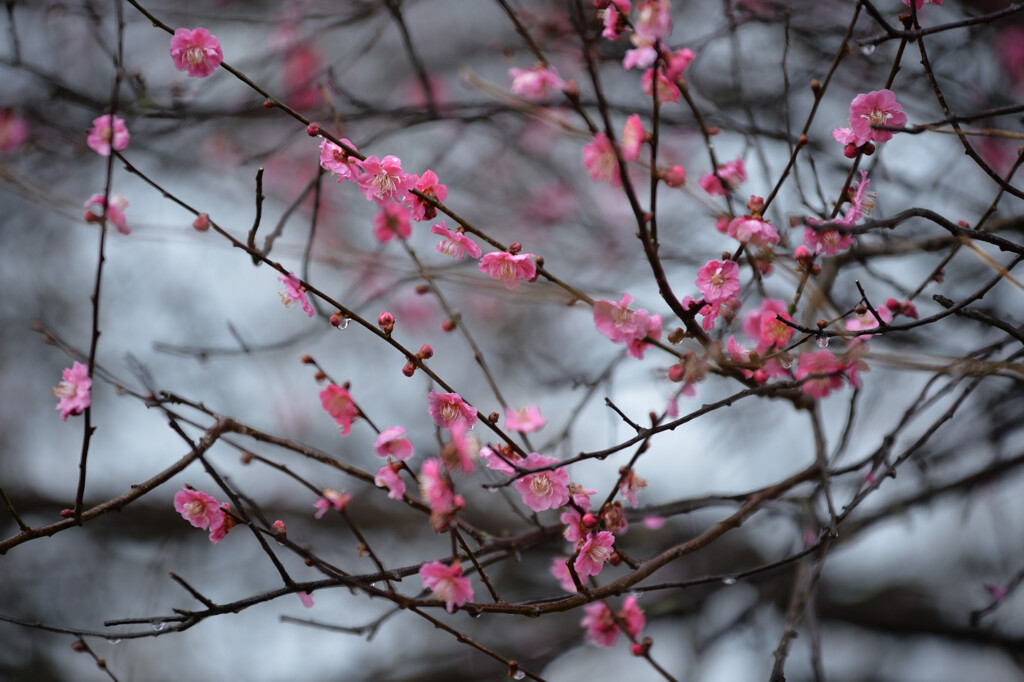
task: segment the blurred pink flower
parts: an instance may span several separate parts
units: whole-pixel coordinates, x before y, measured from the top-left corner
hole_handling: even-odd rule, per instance
[[[738,158],[718,168],[718,174],[721,180],[712,172],[705,174],[699,181],[700,186],[711,196],[724,196],[730,191],[734,189],[747,179],[743,158]],[[725,181],[725,187],[721,182]]]
[[[103,194],[95,194],[83,205],[86,209],[84,216],[84,221],[101,223],[106,219],[110,221],[121,234],[129,234],[130,230],[127,226],[124,211],[130,204],[126,198],[120,195],[112,194],[108,205]]]
[[[307,592],[301,591],[296,593],[302,604],[305,608],[309,609],[313,607],[314,603],[312,595]]]
[[[352,494],[345,492],[326,488],[322,490],[322,495],[313,503],[317,510],[313,516],[318,519],[324,516],[329,509],[333,509],[339,512],[345,510]]]
[[[428,413],[437,426],[450,429],[456,423],[460,423],[466,428],[471,428],[477,420],[477,410],[469,405],[456,393],[441,393],[432,390],[428,396],[429,409]]]
[[[623,159],[626,161],[636,161],[639,157],[645,133],[641,120],[638,114],[633,114],[628,117],[623,130],[621,148]]]
[[[400,235],[403,239],[408,239],[411,235],[411,217],[409,208],[401,204],[391,203],[382,206],[373,219],[374,229],[374,235],[379,242],[385,243],[393,239],[396,235]]]
[[[175,68],[180,71],[188,71],[188,77],[204,78],[211,75],[223,60],[223,53],[218,39],[205,28],[199,27],[193,30],[182,28],[177,28],[170,42],[170,55],[174,62]]]
[[[114,116],[112,126],[110,113],[96,118],[92,122],[93,126],[87,135],[87,145],[95,152],[101,156],[110,156],[112,150],[121,151],[128,147],[130,135],[125,123],[120,117]]]
[[[287,277],[278,277],[277,280],[285,284],[285,288],[279,292],[282,302],[286,307],[295,302],[299,302],[303,310],[309,317],[313,317],[315,312],[306,295],[305,290],[300,281],[291,271]]]
[[[516,431],[524,433],[528,433],[536,431],[543,427],[546,423],[545,419],[541,414],[539,407],[533,405],[517,409],[506,407],[505,412],[506,421],[505,426],[506,430]]]
[[[850,331],[860,331],[874,329],[879,326],[878,320],[870,311],[865,308],[863,314],[857,313],[845,322],[846,329]],[[876,309],[878,316],[883,322],[887,324],[891,322],[893,318],[892,311],[887,307],[881,306]]]
[[[532,100],[539,100],[548,97],[552,91],[561,90],[567,85],[552,68],[539,67],[526,70],[515,68],[510,69],[508,73],[512,80],[511,91],[516,94]]]
[[[636,474],[634,469],[630,469],[625,478],[619,486],[619,493],[628,500],[633,508],[637,508],[638,504],[638,500],[637,496],[640,491],[647,487],[648,484],[646,480]]]
[[[462,569],[461,564],[457,563],[447,566],[437,561],[423,564],[418,571],[423,583],[424,588],[430,589],[437,598],[445,602],[446,609],[450,614],[455,606],[461,606],[473,599],[473,590],[469,579],[462,576]]]
[[[389,491],[388,497],[392,499],[402,500],[406,489],[405,484],[396,470],[391,464],[384,464],[378,471],[374,480],[376,486],[381,487],[386,487]]]
[[[422,498],[431,510],[430,522],[436,532],[441,532],[451,527],[455,520],[455,513],[465,506],[465,500],[459,495],[455,494],[449,478],[444,474],[441,459],[431,458],[423,462],[419,473],[418,482]]]
[[[374,441],[374,448],[377,455],[383,458],[390,456],[402,461],[406,461],[412,457],[414,453],[414,448],[412,442],[405,438],[406,430],[402,427],[398,426],[394,426],[381,431]]]
[[[813,375],[826,375],[820,377],[807,380],[800,386],[800,390],[814,398],[820,399],[826,397],[833,391],[843,387],[843,372],[847,366],[827,350],[821,350],[813,353],[805,352],[800,355],[795,377],[798,381]]]
[[[603,602],[596,602],[584,606],[586,615],[581,622],[581,626],[587,630],[587,637],[596,644],[603,647],[612,647],[619,637],[621,630],[608,606]],[[638,607],[635,597],[629,596],[624,600],[622,609],[617,614],[618,618],[625,626],[627,631],[634,639],[638,637],[646,623],[642,610]]]
[[[25,119],[16,115],[9,108],[0,109],[0,153],[8,154],[18,151],[27,140],[29,136],[29,125]]]
[[[592,142],[582,147],[583,163],[591,177],[596,181],[607,181],[614,187],[621,186],[621,181],[619,167],[611,141],[604,132],[597,132]]]
[[[75,360],[71,367],[62,370],[62,380],[58,386],[53,388],[53,395],[60,399],[55,409],[61,412],[61,417],[64,422],[70,416],[75,416],[80,414],[91,405],[91,390],[92,380],[89,376],[87,366]]]
[[[573,581],[566,562],[566,557],[553,557],[549,571],[552,576],[556,578],[563,589],[571,593],[576,593],[577,589]]]
[[[727,234],[741,243],[750,243],[760,248],[765,248],[779,243],[779,236],[775,226],[768,222],[759,218],[747,215],[741,217],[737,217],[730,221],[727,227]]]
[[[359,411],[346,388],[332,383],[320,392],[319,396],[323,407],[339,426],[342,436],[349,435],[353,421],[359,416]]]
[[[764,299],[760,307],[747,313],[744,318],[742,329],[745,334],[758,342],[757,353],[762,354],[772,346],[781,347],[787,343],[794,333],[794,329],[777,319],[777,315],[792,322],[792,318],[787,312],[787,304],[783,301],[776,299]]]

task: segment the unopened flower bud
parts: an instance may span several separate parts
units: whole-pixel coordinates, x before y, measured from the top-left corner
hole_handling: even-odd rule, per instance
[[[340,311],[336,311],[338,312],[333,313],[330,319],[330,324],[335,327],[340,327],[342,320],[342,316]]]
[[[855,158],[858,153],[858,149],[856,145],[852,143],[849,143],[844,146],[844,155],[848,158]]]
[[[267,109],[270,109],[274,107],[274,104],[272,100],[268,98],[263,103],[263,107]]]
[[[71,645],[72,650],[76,652],[84,652],[87,650],[86,646],[84,642],[80,640],[75,640]]]
[[[765,383],[769,377],[768,373],[764,369],[759,369],[754,372],[752,377],[755,382],[759,384]]]
[[[74,517],[74,510],[65,508],[60,511],[60,516],[65,519]]]
[[[869,156],[873,154],[875,150],[875,146],[872,142],[868,142],[859,149],[865,154],[863,155]]]
[[[711,136],[719,134],[721,132],[721,128],[716,126],[713,126],[708,128],[708,135]]]
[[[200,213],[192,223],[193,228],[198,231],[204,231],[208,230],[210,226],[209,217],[207,213]]]
[[[420,284],[415,287],[415,293],[419,295],[424,295],[430,292],[430,287],[425,284]]]
[[[246,465],[250,464],[254,457],[254,453],[247,451],[243,451],[240,456],[240,460],[241,464]]]
[[[318,136],[321,131],[320,125],[315,122],[311,122],[306,129],[307,135],[314,137]]]
[[[676,188],[681,187],[685,184],[686,178],[686,172],[682,165],[673,165],[673,166],[661,172],[661,176],[665,183],[670,187]]]
[[[816,94],[821,90],[821,82],[817,79],[812,79],[810,82],[810,87],[812,91]]]
[[[821,271],[821,268],[819,264],[813,264],[810,270],[811,275],[816,276],[820,275]]]
[[[449,317],[442,322],[441,327],[443,331],[448,332],[454,331],[456,324],[454,320]]]
[[[487,419],[490,423],[495,424],[499,421],[500,416],[498,412],[492,412],[488,415]]]
[[[421,359],[430,359],[433,355],[433,350],[431,346],[427,344],[423,344],[416,355]]]
[[[685,367],[680,364],[676,364],[671,367],[668,371],[668,376],[671,382],[680,382],[683,380],[685,373]]]
[[[760,216],[764,208],[765,203],[763,198],[752,194],[747,203],[748,211],[753,215]]]
[[[273,529],[279,534],[284,535],[287,533],[285,523],[279,519],[274,521],[273,525]]]
[[[970,229],[970,225],[967,221],[963,220],[958,220],[957,223],[958,226],[964,229]]]
[[[415,365],[411,362],[407,362],[402,369],[402,373],[407,377],[413,377],[415,370]]]
[[[379,315],[377,323],[380,329],[386,334],[391,334],[394,328],[395,322],[394,316],[389,312],[383,312]]]
[[[813,259],[813,254],[808,247],[801,245],[796,248],[794,252],[794,258],[802,264]]]
[[[514,241],[509,245],[508,249],[508,253],[515,255],[522,251],[522,245],[519,241]]]
[[[584,514],[581,520],[584,526],[588,528],[593,528],[598,524],[598,520],[596,516],[592,513],[588,513]]]
[[[303,364],[315,364],[315,360],[310,355],[306,354],[301,357],[300,360]]]

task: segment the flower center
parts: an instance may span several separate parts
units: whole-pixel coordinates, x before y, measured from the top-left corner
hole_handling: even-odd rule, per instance
[[[202,47],[196,46],[192,46],[187,49],[185,53],[186,60],[193,65],[198,65],[204,63],[206,59],[205,53]]]
[[[377,195],[383,197],[393,194],[395,190],[394,178],[385,172],[382,172],[373,179],[372,184],[377,190]]]
[[[542,497],[548,495],[552,488],[551,482],[546,475],[537,475],[530,481],[530,490],[533,495]]]
[[[205,504],[200,500],[192,500],[184,505],[188,518],[196,518],[204,515],[205,511]]]
[[[54,396],[61,399],[72,398],[76,392],[75,386],[69,382],[61,381],[60,384],[52,389]]]
[[[874,126],[884,126],[891,116],[891,114],[884,110],[880,109],[873,109],[869,117],[868,116],[870,124]]]

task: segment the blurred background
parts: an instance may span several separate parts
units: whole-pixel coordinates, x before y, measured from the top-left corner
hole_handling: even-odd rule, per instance
[[[819,403],[827,450],[834,458],[833,497],[841,509],[869,485],[870,455],[888,444],[887,462],[907,458],[841,525],[787,659],[786,680],[1024,680],[1024,495],[1020,348],[1024,291],[1005,277],[964,315],[873,339],[859,391],[847,387]],[[124,73],[118,109],[132,135],[127,160],[243,241],[254,219],[257,169],[265,196],[256,244],[285,266],[367,319],[390,310],[401,344],[434,346],[433,369],[484,413],[501,409],[464,338],[441,328],[447,316],[435,295],[416,293],[426,272],[470,331],[510,405],[539,405],[548,424],[530,439],[536,451],[562,458],[609,447],[634,435],[604,399],[642,425],[676,398],[682,415],[744,388],[712,374],[687,397],[666,376],[675,359],[653,347],[638,361],[596,331],[591,310],[543,279],[510,291],[474,266],[436,253],[428,222],[414,224],[409,244],[425,265],[422,274],[398,244],[373,238],[374,204],[319,170],[318,139],[223,69],[200,81],[173,69],[166,34],[124,2]],[[448,188],[447,205],[496,240],[542,256],[549,271],[596,299],[619,300],[624,292],[664,319],[666,334],[680,324],[660,299],[623,191],[589,178],[579,152],[592,136],[559,93],[536,104],[510,94],[508,70],[537,64],[499,3],[447,1],[152,1],[143,5],[169,26],[205,27],[219,38],[228,64],[365,154],[399,156],[407,173],[433,169]],[[376,425],[404,425],[417,448],[413,468],[441,447],[426,410],[430,379],[401,375],[405,358],[354,324],[335,330],[322,303],[315,318],[280,304],[278,276],[214,233],[192,230],[192,215],[114,161],[113,191],[127,198],[130,235],[108,232],[101,295],[96,377],[86,507],[124,493],[189,452],[161,412],[136,397],[143,367],[156,386],[261,430],[312,446],[372,474],[380,464],[365,422],[344,439],[322,408],[308,354],[351,393]],[[497,680],[506,670],[418,618],[344,589],[319,590],[308,612],[293,594],[174,633],[154,629],[152,638],[124,640],[104,620],[157,617],[200,606],[167,575],[172,570],[219,604],[275,589],[281,578],[245,528],[212,545],[173,510],[172,495],[186,483],[217,494],[211,478],[196,464],[123,510],[0,555],[0,616],[111,635],[87,640],[117,679]],[[45,526],[74,504],[83,418],[60,419],[50,390],[72,358],[33,329],[34,319],[79,352],[88,352],[100,228],[83,220],[85,199],[104,190],[107,162],[85,146],[91,121],[108,110],[117,46],[116,1],[5,2],[0,55],[0,283],[0,486],[28,526]],[[831,0],[674,2],[669,46],[695,51],[685,81],[714,138],[719,163],[743,157],[750,177],[732,199],[737,214],[750,194],[769,195],[814,102],[810,80],[824,81],[858,4]],[[829,517],[820,487],[807,483],[766,504],[740,528],[664,569],[641,585],[696,581],[692,586],[639,591],[654,659],[678,680],[768,680],[796,581],[815,564],[796,561],[746,577],[737,574],[790,557],[822,536]],[[642,560],[695,536],[738,508],[735,496],[783,479],[815,462],[812,421],[786,400],[749,398],[656,437],[635,468],[649,482],[620,546]],[[212,447],[209,460],[270,519],[284,519],[290,539],[355,574],[374,570],[340,517],[313,518],[315,494],[260,462],[241,463],[241,448],[285,466],[317,486],[351,491],[350,513],[387,567],[410,566],[450,555],[450,538],[433,533],[427,518],[368,485],[289,451],[237,437]],[[783,235],[772,275],[755,287],[745,265],[743,310],[710,334],[723,345],[765,296],[790,300],[800,278],[790,255],[802,239],[804,219],[829,215],[852,163],[831,136],[856,94],[884,88],[901,41],[873,43],[909,9],[897,0],[881,0],[861,7],[850,43],[808,130],[808,144],[767,215]],[[922,318],[944,309],[933,294],[960,302],[998,275],[994,266],[924,219],[859,236],[856,248],[822,263],[823,275],[795,316],[804,325],[846,313],[859,302],[858,281],[874,303],[913,296]],[[877,193],[876,219],[918,206],[975,226],[1000,189],[946,132],[898,135],[861,163]],[[692,110],[681,101],[660,111],[659,160],[688,170],[684,188],[658,188],[660,254],[676,294],[693,296],[696,268],[737,246],[714,226],[731,208],[696,185],[712,165]],[[586,643],[579,610],[538,618],[433,614],[549,680],[663,679],[622,640],[609,650]],[[932,68],[952,112],[968,115],[1019,105],[1024,89],[1024,27],[1013,13],[926,36]],[[560,76],[577,83],[584,108],[599,118],[578,31],[597,32],[594,4],[519,1],[510,5]],[[0,678],[25,681],[110,679],[64,635],[0,621]],[[547,567],[570,548],[556,539],[490,567],[487,574],[509,602],[562,595]],[[595,41],[594,52],[614,129],[635,111],[652,126],[639,72],[622,70],[625,39]],[[499,478],[480,470],[459,483],[468,521],[494,536],[528,530],[518,496],[480,487]],[[1022,132],[1020,109],[977,118],[964,126],[1012,133],[970,138],[983,160],[1004,177],[1013,168]],[[892,86],[912,125],[945,118],[911,42]],[[633,450],[572,466],[572,478],[605,499]],[[949,1],[918,10],[925,28],[998,11],[1009,4]],[[1024,217],[1020,198],[1004,195],[984,226],[1018,245]],[[282,550],[278,554],[296,581],[322,577]],[[637,163],[631,176],[646,207],[649,170]],[[11,513],[0,509],[0,539],[19,533]],[[985,348],[985,366],[952,362]],[[981,243],[984,253],[1006,266],[1011,256]],[[398,586],[409,597],[421,590],[415,575]],[[650,515],[668,519],[657,531],[639,522]],[[627,574],[607,566],[601,582]],[[182,410],[205,428],[210,418]]]

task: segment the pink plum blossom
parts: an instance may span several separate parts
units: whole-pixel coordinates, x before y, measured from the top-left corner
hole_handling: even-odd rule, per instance
[[[671,8],[669,0],[639,0],[636,4],[636,16],[634,20],[635,35],[633,37],[634,44],[653,44],[656,40],[665,38],[671,33],[672,27]]]
[[[283,63],[283,80],[288,86],[287,102],[293,109],[304,110],[313,109],[321,99],[320,91],[315,81],[323,68],[322,58],[317,50],[307,44],[300,44],[290,47],[286,52]]]
[[[178,491],[173,498],[174,509],[194,527],[206,530],[220,526],[223,521],[224,512],[219,502],[213,497],[206,493],[187,487],[182,490]]]
[[[853,225],[862,218],[870,216],[874,209],[876,201],[876,193],[868,191],[870,183],[866,172],[861,171],[861,180],[852,187],[850,198],[850,206],[844,214],[842,222],[847,225]]]
[[[657,60],[657,52],[653,45],[642,45],[633,49],[627,50],[624,56],[622,64],[625,70],[631,70],[635,67],[640,68],[646,68],[651,66]]]
[[[804,243],[813,250],[815,254],[830,257],[853,246],[855,242],[853,235],[842,233],[834,228],[824,228],[814,227],[819,221],[812,219],[808,219],[808,225],[804,227]]]
[[[369,156],[364,160],[354,162],[363,172],[356,180],[363,195],[369,200],[381,205],[393,200],[402,201],[414,182],[413,176],[403,172],[400,159],[392,155],[388,155],[382,160],[375,156]]]
[[[681,187],[685,184],[686,178],[686,172],[684,167],[680,165],[674,165],[661,171],[661,176],[665,183],[670,187],[676,188]]]
[[[737,187],[747,179],[743,158],[738,158],[718,168],[718,178],[713,171],[706,174],[699,181],[700,186],[711,196],[724,196]]]
[[[850,331],[860,331],[874,329],[879,326],[878,320],[866,307],[863,313],[857,313],[845,322],[846,329]],[[878,316],[883,322],[887,324],[891,322],[893,318],[892,311],[887,307],[883,306],[876,309]]]
[[[850,129],[838,129],[833,132],[833,137],[844,144],[853,144],[859,147],[871,142],[887,142],[892,138],[893,132],[885,130],[875,130],[872,126],[880,126],[901,127],[907,122],[907,117],[892,91],[884,89],[881,90],[858,94],[851,102],[849,113]]]
[[[127,225],[124,210],[130,205],[128,200],[123,195],[111,194],[108,204],[103,194],[95,194],[83,205],[86,209],[84,216],[84,221],[103,223],[104,219],[109,220],[121,234],[130,234],[130,230]]]
[[[811,353],[805,352],[800,355],[795,377],[798,381],[813,375],[825,375],[810,379],[801,384],[800,390],[814,398],[820,399],[826,397],[833,391],[843,387],[843,372],[847,366],[826,349]]]
[[[584,606],[586,615],[581,622],[581,626],[587,630],[587,637],[596,644],[603,647],[612,647],[619,637],[621,630],[609,607],[603,602],[596,602]],[[617,614],[618,621],[624,623],[627,633],[636,640],[646,623],[645,617],[638,605],[635,597],[629,596],[623,601],[623,606]]]
[[[604,132],[596,133],[592,142],[582,147],[583,163],[591,177],[596,181],[608,181],[614,188],[621,185],[620,171],[614,149],[610,140]]]
[[[401,425],[383,429],[374,441],[374,450],[379,457],[385,458],[391,456],[402,461],[406,461],[414,455],[414,447],[410,440],[405,437],[406,431]]]
[[[614,534],[609,531],[601,531],[590,535],[580,549],[573,566],[578,576],[582,579],[588,576],[597,575],[601,572],[604,563],[609,560],[614,552]]]
[[[461,606],[473,599],[473,591],[470,579],[462,577],[463,571],[460,563],[454,563],[449,566],[437,561],[423,564],[418,571],[425,589],[430,589],[437,598],[445,602],[446,609],[449,613],[453,612],[455,606]]]
[[[711,260],[698,270],[696,285],[703,295],[706,302],[711,303],[719,303],[736,297],[740,294],[739,269],[737,262],[729,260],[722,262],[715,260]]]
[[[580,484],[570,483],[569,488],[570,498],[573,503],[585,512],[589,510],[591,506],[591,495],[596,494],[595,490],[583,488]]]
[[[459,495],[455,494],[450,480],[444,472],[441,460],[436,458],[430,458],[422,464],[418,478],[421,495],[424,501],[431,509],[430,522],[436,533],[449,529],[455,521],[455,513],[465,506],[465,500]]]
[[[312,595],[307,592],[301,591],[296,593],[302,604],[305,608],[309,609],[313,607],[314,603]]]
[[[235,525],[235,521],[229,512],[230,504],[226,502],[221,504],[222,515],[219,523],[215,525],[211,524],[209,531],[209,539],[214,544],[219,543]]]
[[[425,195],[443,202],[447,197],[447,187],[439,182],[437,175],[433,171],[428,169],[422,176],[413,176],[414,180],[413,188]],[[405,195],[405,201],[410,204],[413,220],[419,221],[432,220],[437,216],[437,210],[435,206],[416,195],[410,192]]]
[[[655,85],[656,82],[658,101],[661,103],[674,103],[678,101],[681,96],[681,92],[677,84],[668,78],[662,69],[649,68],[645,72],[641,80],[642,90],[649,96],[653,96]]]
[[[513,485],[517,492],[521,495],[526,506],[536,512],[557,508],[567,503],[569,499],[569,473],[563,468],[556,468],[526,475],[516,480]],[[559,460],[554,457],[546,456],[531,452],[520,464],[522,468],[529,469],[557,464]]]
[[[53,395],[59,399],[56,410],[61,412],[61,417],[64,422],[69,416],[77,416],[91,405],[91,390],[92,380],[89,376],[88,367],[78,361],[74,361],[71,367],[62,370],[62,380],[58,386],[53,388]]]
[[[626,161],[635,161],[639,158],[642,142],[643,144],[645,134],[642,122],[638,114],[633,114],[628,117],[623,130],[621,148],[622,157]]]
[[[630,469],[623,480],[619,485],[619,493],[628,500],[633,508],[637,508],[638,504],[638,500],[637,496],[641,490],[645,489],[648,484],[646,480],[637,475],[633,469]]]
[[[576,586],[572,579],[565,557],[553,557],[549,570],[552,576],[556,578],[563,589],[568,592],[573,593],[577,592]]]
[[[401,204],[392,203],[382,206],[373,219],[374,235],[379,242],[385,243],[391,240],[396,236],[401,236],[402,239],[408,239],[411,235],[411,214],[409,208]]]
[[[432,226],[431,232],[443,238],[435,246],[435,250],[439,253],[450,256],[460,261],[466,254],[475,259],[481,258],[482,253],[480,247],[471,239],[463,233],[458,231],[454,232],[448,229],[443,221]]]
[[[560,522],[565,526],[563,530],[563,537],[569,542],[574,544],[581,540],[589,530],[587,526],[583,524],[581,512],[573,507],[568,507],[560,515]]]
[[[182,28],[176,29],[170,43],[170,55],[174,62],[175,68],[180,71],[187,71],[189,77],[203,78],[211,75],[223,60],[223,53],[218,39],[206,29],[200,27],[193,30]]]
[[[671,52],[667,54],[666,61],[665,75],[671,81],[678,82],[684,71],[689,67],[695,56],[694,52],[688,48],[684,48],[677,51]]]
[[[777,299],[764,299],[760,307],[747,313],[744,319],[742,329],[745,334],[758,342],[757,352],[762,354],[771,347],[781,347],[788,343],[795,330],[778,319],[778,315],[787,320],[792,321],[792,317],[787,312],[787,306],[785,302]]]
[[[774,225],[760,218],[748,216],[737,217],[730,221],[727,227],[727,234],[741,243],[750,243],[760,248],[765,248],[779,243],[779,235]]]
[[[349,435],[353,421],[360,415],[359,410],[352,399],[350,393],[345,387],[332,383],[320,392],[319,396],[324,409],[338,425],[342,436]]]
[[[441,448],[441,457],[448,471],[459,469],[462,473],[467,474],[471,472],[475,466],[476,456],[479,450],[479,442],[473,437],[466,434],[467,429],[463,422],[455,421],[450,428],[451,440]]]
[[[629,0],[624,0],[627,4],[627,8],[624,12],[620,10],[617,3],[609,3],[608,7],[603,10],[599,10],[598,15],[602,18],[603,26],[602,37],[609,40],[615,40],[619,38],[625,29],[626,25],[624,17],[628,18],[629,11],[628,6]]]
[[[642,524],[648,529],[654,531],[661,529],[666,524],[666,518],[662,516],[652,515],[644,517]]]
[[[516,431],[524,433],[530,433],[538,430],[546,424],[546,419],[542,416],[538,406],[531,405],[526,407],[517,409],[506,407],[505,412],[506,421],[505,426],[506,430]]]
[[[548,67],[538,67],[526,70],[515,68],[510,69],[508,73],[512,80],[511,91],[516,94],[532,100],[539,100],[548,97],[553,90],[558,91],[564,89],[566,84],[557,74],[554,70]]]
[[[507,252],[493,252],[485,255],[479,260],[478,267],[480,271],[499,281],[503,282],[508,290],[515,290],[524,280],[530,281],[536,278],[537,273],[535,264],[532,259],[536,256],[531,253],[523,253],[515,255]]]
[[[391,464],[385,464],[378,470],[374,480],[375,485],[382,488],[386,487],[389,491],[388,497],[392,499],[399,500],[403,499],[406,489],[405,484],[396,470]]]
[[[644,337],[635,338],[627,340],[627,354],[631,357],[642,360],[646,347],[650,345],[646,340],[647,337],[654,340],[659,340],[662,332],[660,315],[654,315],[649,317],[646,333]]]
[[[480,449],[479,454],[489,468],[505,475],[512,475],[516,472],[509,462],[518,463],[522,458],[516,453],[506,446],[503,447],[499,446],[497,450],[485,446]]]
[[[337,176],[337,182],[348,181],[355,181],[358,169],[356,157],[351,156],[339,146],[329,140],[323,139],[320,145],[320,166]],[[346,138],[341,138],[341,142],[354,151],[358,151],[354,145]]]
[[[429,415],[437,426],[450,429],[455,423],[460,423],[466,428],[471,428],[477,420],[477,410],[469,405],[456,393],[441,393],[432,390],[428,396],[429,410]]]
[[[130,137],[129,132],[123,119],[113,115],[113,125],[111,125],[111,115],[107,114],[96,118],[92,122],[93,126],[87,135],[87,144],[95,153],[105,157],[110,156],[112,150],[121,151],[128,147]]]
[[[650,315],[648,311],[644,309],[631,310],[629,306],[634,298],[628,294],[623,294],[622,299],[617,302],[605,300],[598,300],[594,302],[593,313],[596,329],[612,341],[618,343],[625,343],[632,339],[641,338],[646,335],[649,324]]]
[[[313,503],[317,510],[314,516],[318,519],[324,516],[328,510],[333,509],[340,512],[345,510],[351,498],[351,494],[346,492],[326,488],[322,490],[322,495]]]
[[[279,292],[282,302],[286,307],[295,302],[299,302],[304,312],[310,317],[314,316],[315,312],[306,295],[305,290],[299,279],[295,276],[293,272],[289,272],[288,277],[278,277],[277,279],[284,284],[285,288]]]
[[[0,109],[0,153],[9,154],[18,151],[29,138],[29,125],[25,119],[16,115],[9,108]]]

